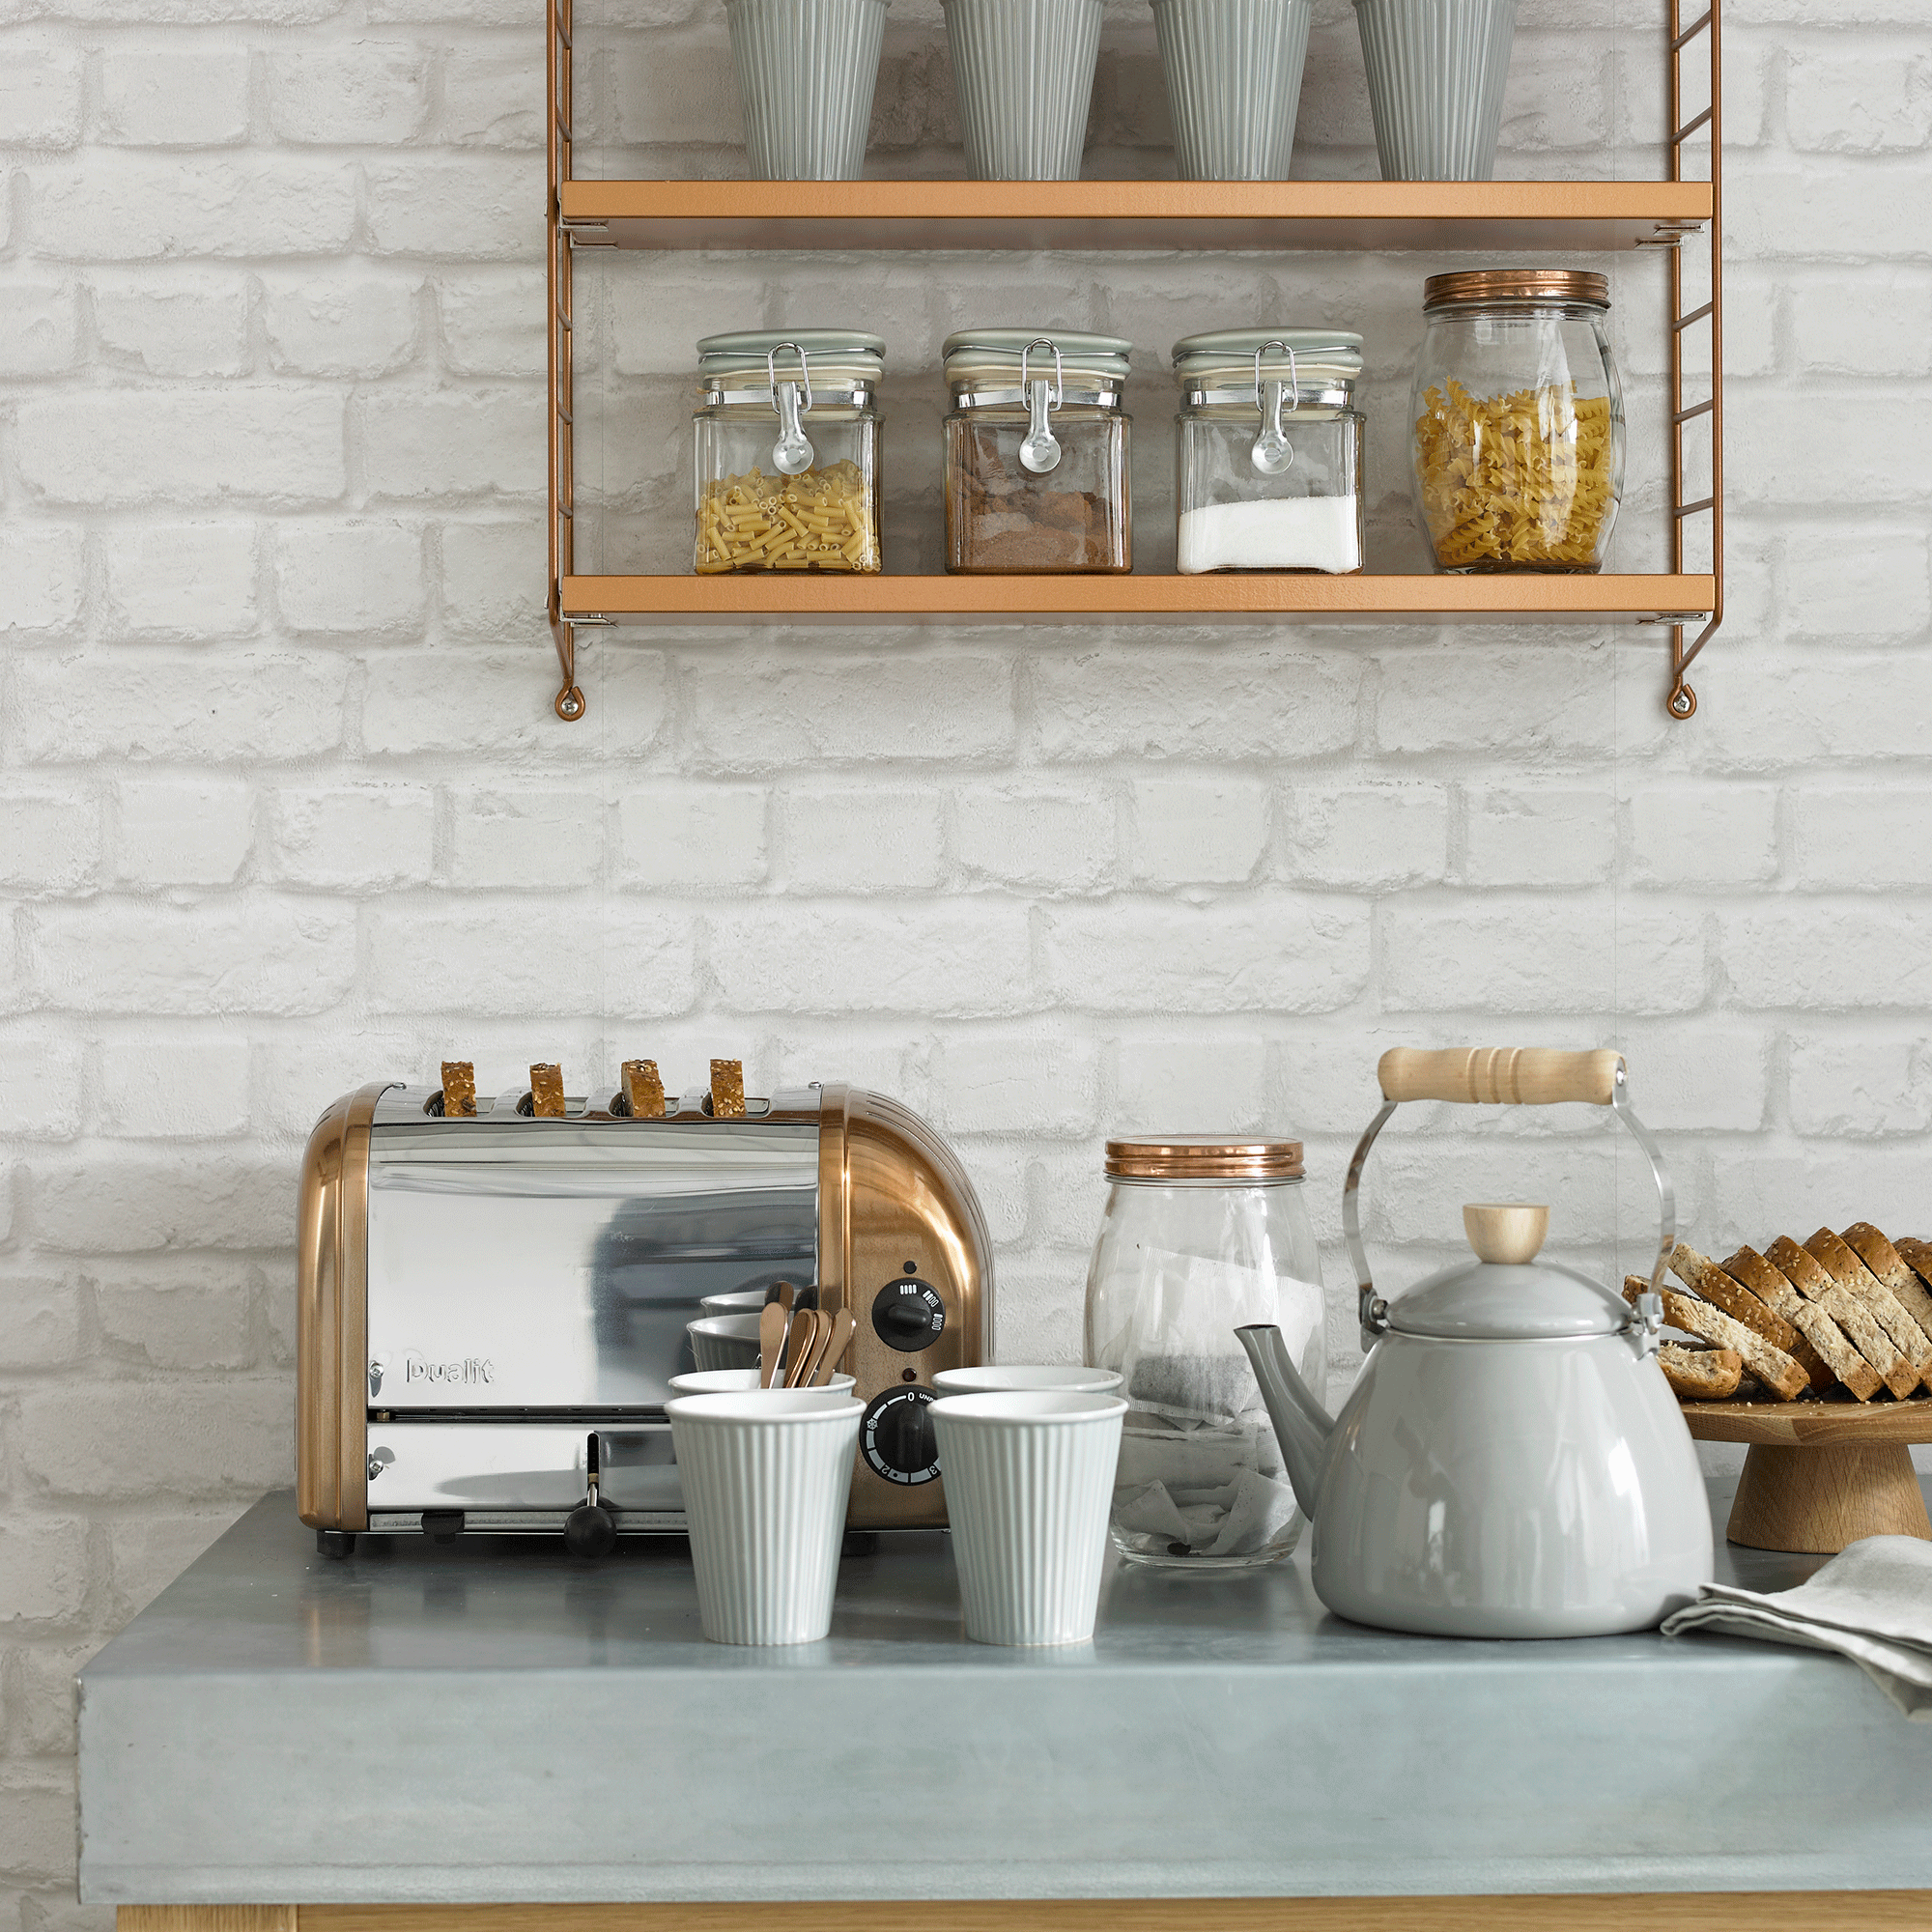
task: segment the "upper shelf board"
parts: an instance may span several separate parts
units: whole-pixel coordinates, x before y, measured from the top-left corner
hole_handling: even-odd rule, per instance
[[[577,244],[646,249],[1269,250],[1554,250],[1599,252],[1670,243],[1712,219],[1712,186],[1701,182],[1300,182],[1259,183],[952,181],[810,183],[749,181],[577,181],[559,185],[560,216]]]
[[[1199,575],[856,575],[570,576],[560,582],[561,614],[565,619],[677,623],[977,623],[1156,622],[1167,626],[1252,621],[1318,623],[1631,624],[1700,618],[1713,608],[1716,582],[1710,575],[1325,575],[1259,573]]]

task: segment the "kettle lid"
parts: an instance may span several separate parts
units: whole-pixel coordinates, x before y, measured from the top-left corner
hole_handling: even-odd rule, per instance
[[[1548,1227],[1548,1208],[1516,1204],[1465,1205],[1464,1227],[1478,1259],[1457,1263],[1430,1276],[1388,1303],[1388,1327],[1394,1332],[1419,1337],[1468,1340],[1527,1340],[1576,1338],[1621,1332],[1630,1322],[1630,1308],[1615,1292],[1562,1264],[1534,1261]]]

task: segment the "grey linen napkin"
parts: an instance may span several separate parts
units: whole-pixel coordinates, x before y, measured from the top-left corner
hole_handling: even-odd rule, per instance
[[[1668,1617],[1661,1627],[1666,1636],[1701,1630],[1836,1652],[1858,1662],[1909,1719],[1932,1722],[1932,1543],[1889,1534],[1851,1543],[1804,1584],[1769,1595],[1719,1584],[1703,1585],[1697,1601]]]

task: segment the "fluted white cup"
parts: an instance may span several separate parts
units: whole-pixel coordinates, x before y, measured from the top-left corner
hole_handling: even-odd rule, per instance
[[[750,172],[753,178],[769,180],[855,180],[861,176],[881,53],[887,0],[725,0],[727,22],[743,107]]]
[[[674,1395],[741,1393],[759,1390],[759,1370],[754,1367],[689,1372],[670,1377],[668,1386]],[[855,1378],[848,1374],[835,1373],[823,1386],[825,1390],[837,1393],[848,1393],[855,1385]]]
[[[1033,1391],[1106,1394],[1118,1390],[1123,1380],[1121,1372],[1079,1366],[1009,1365],[984,1365],[937,1371],[931,1381],[940,1396]]]
[[[678,1396],[666,1405],[683,1491],[702,1628],[706,1638],[724,1643],[770,1645],[814,1642],[829,1632],[853,1464],[864,1404],[830,1388]]]
[[[1040,1645],[1079,1642],[1092,1636],[1108,1548],[1108,1517],[1126,1403],[1115,1396],[1037,1390],[940,1397],[931,1406],[968,1638],[997,1645]]]
[[[703,1316],[686,1324],[697,1370],[718,1370],[750,1366],[755,1370],[759,1363],[759,1317],[755,1312],[728,1315]]]
[[[1312,0],[1151,0],[1174,129],[1178,174],[1181,180],[1278,180],[1288,178],[1312,14]]]
[[[968,163],[975,178],[984,180],[1073,180],[1079,178],[1102,18],[1102,0],[942,0]]]
[[[1518,0],[1354,0],[1381,173],[1384,180],[1490,180],[1493,176]]]

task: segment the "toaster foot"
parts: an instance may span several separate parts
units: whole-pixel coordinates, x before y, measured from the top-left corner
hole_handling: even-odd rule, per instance
[[[317,1529],[316,1534],[316,1544],[318,1554],[334,1559],[345,1558],[353,1554],[356,1540],[355,1533],[327,1529]]]

